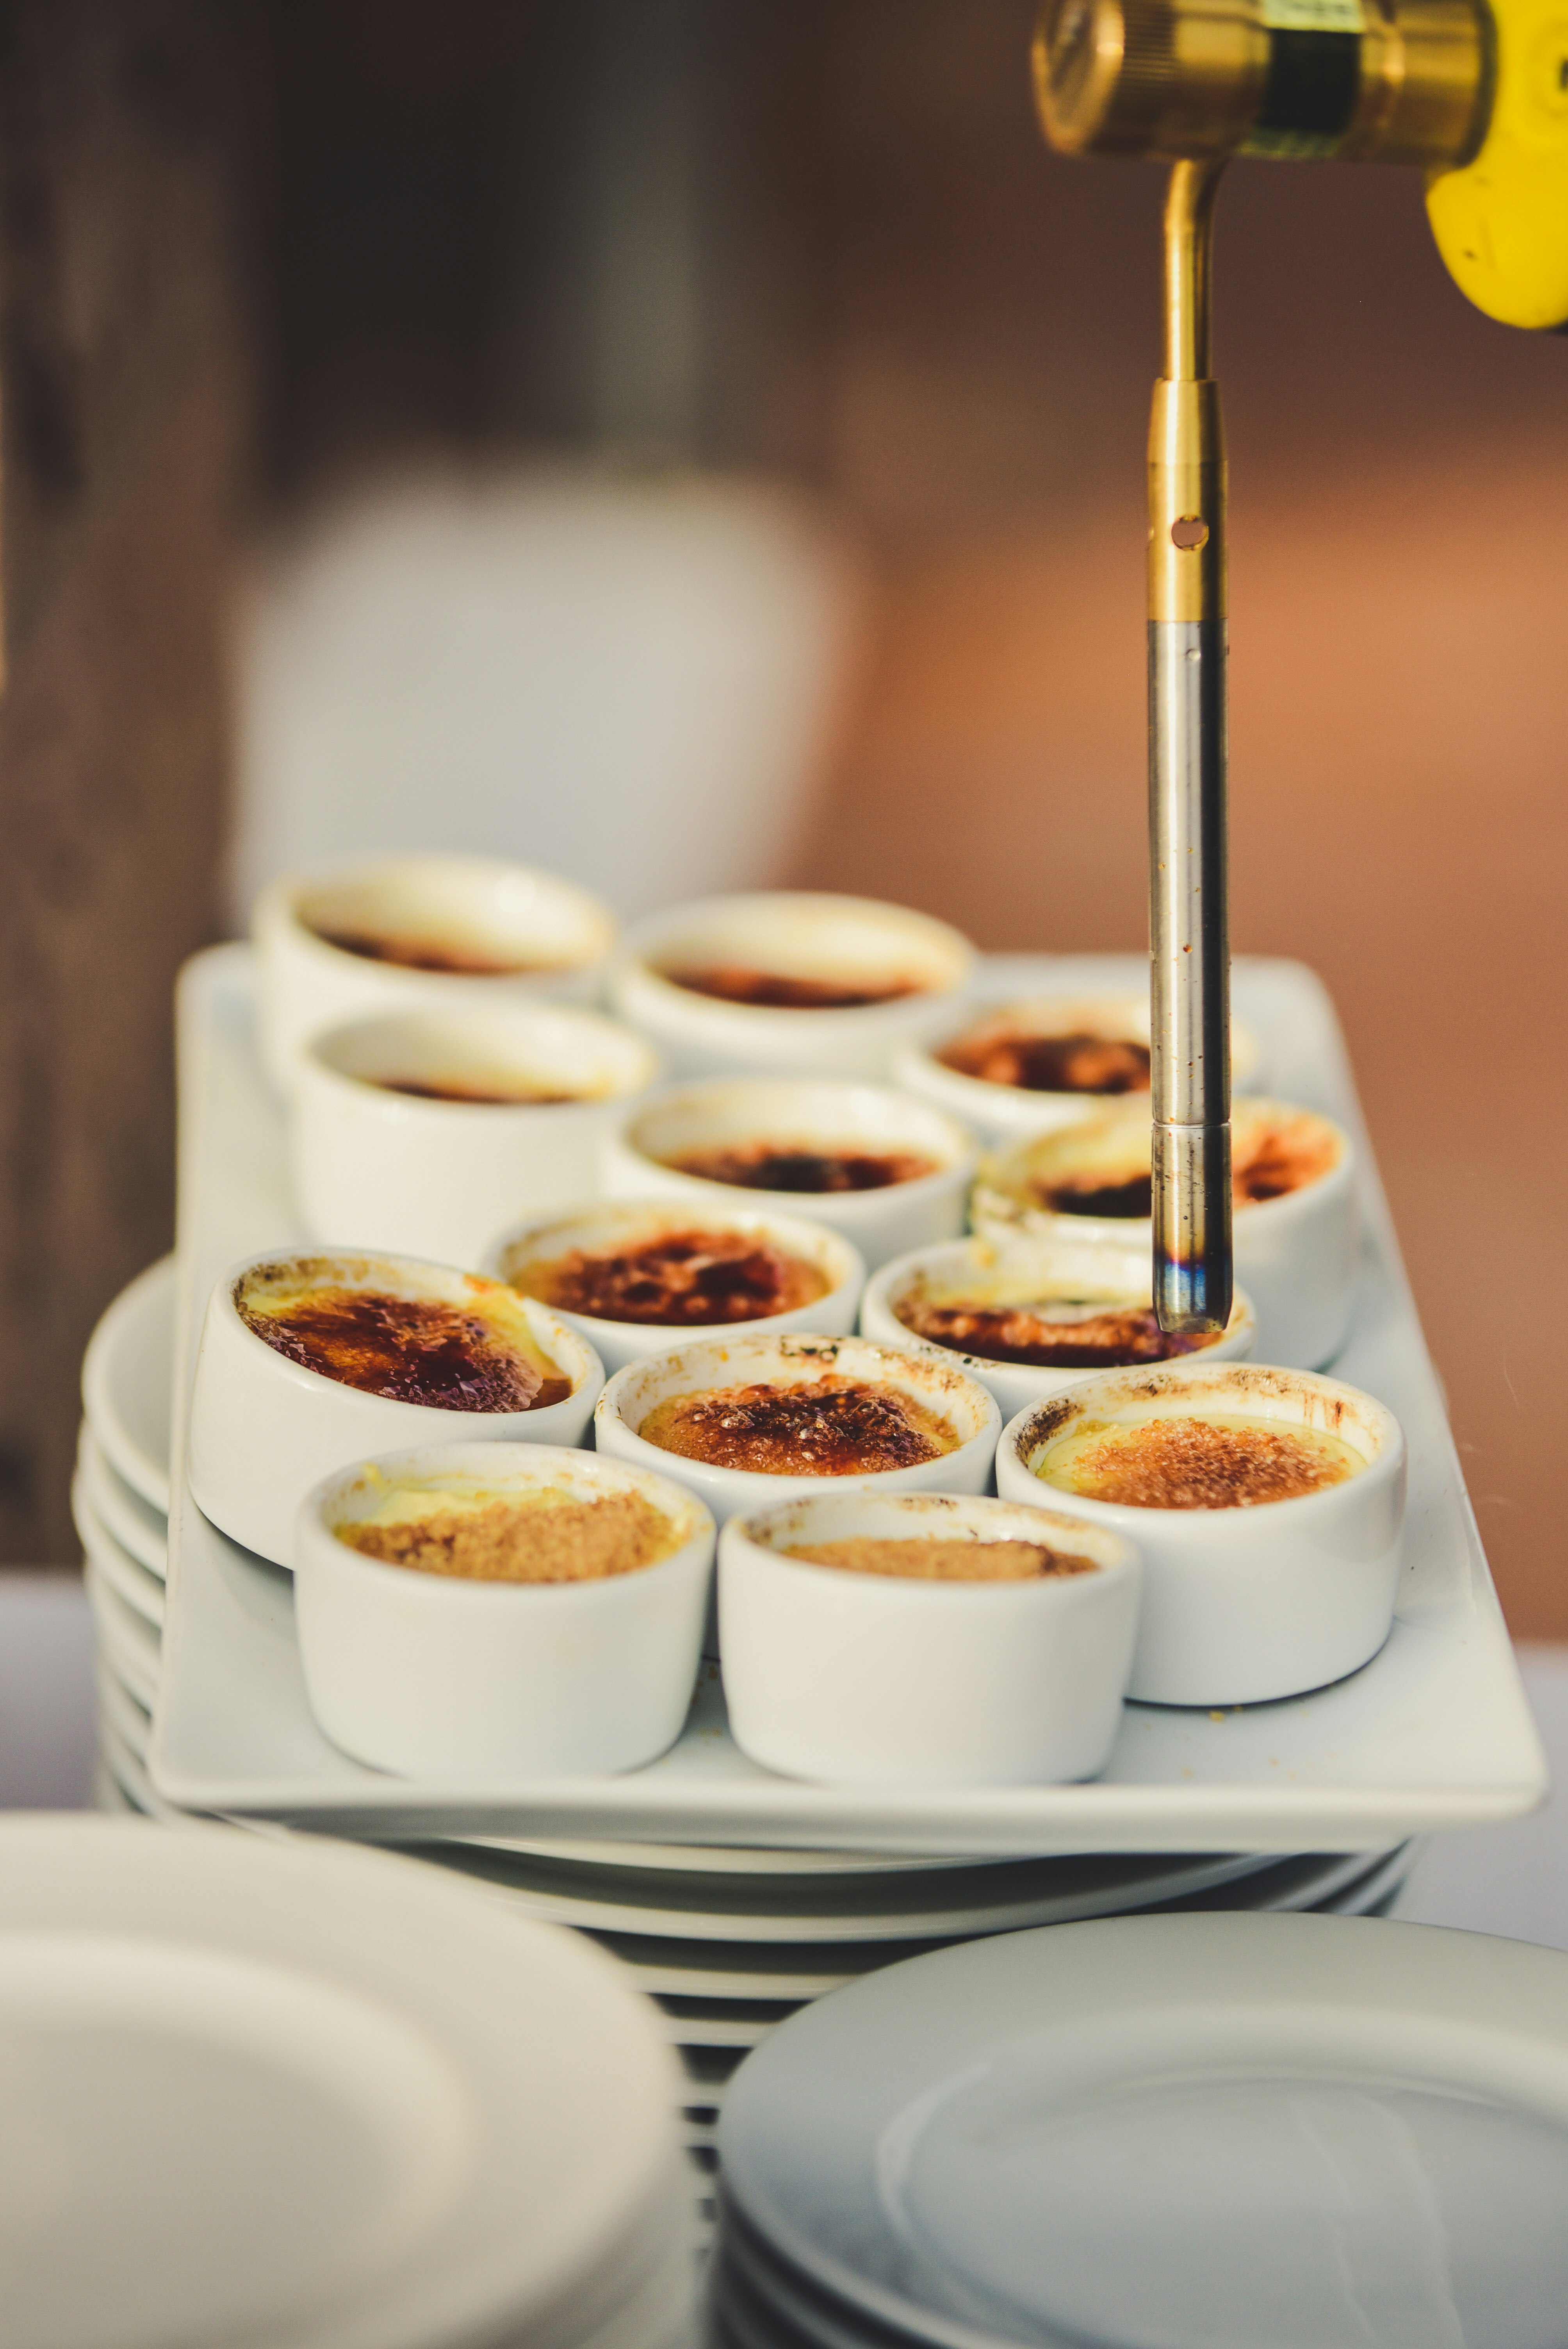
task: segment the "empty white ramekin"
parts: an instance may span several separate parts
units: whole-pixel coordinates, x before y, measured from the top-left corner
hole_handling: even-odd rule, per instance
[[[1284,1698],[1328,1684],[1365,1664],[1382,1647],[1391,1627],[1398,1578],[1406,1483],[1406,1447],[1399,1425],[1385,1406],[1357,1390],[1312,1373],[1247,1363],[1211,1364],[1201,1358],[1154,1368],[1106,1373],[1010,1422],[999,1446],[996,1469],[999,1493],[1128,1537],[1144,1557],[1145,1576],[1140,1630],[1129,1694],[1142,1701],[1176,1705],[1225,1706]],[[1221,1410],[1337,1434],[1368,1464],[1344,1482],[1293,1498],[1243,1507],[1169,1509],[1115,1505],[1061,1490],[1033,1473],[1045,1450],[1085,1420],[1122,1424]]]
[[[581,1439],[603,1381],[599,1359],[583,1338],[541,1305],[473,1274],[369,1251],[323,1247],[269,1251],[232,1267],[214,1286],[208,1303],[195,1370],[188,1452],[190,1486],[204,1515],[232,1538],[280,1566],[292,1558],[295,1515],[302,1499],[322,1478],[351,1462],[411,1444],[500,1441],[570,1446]],[[435,1407],[362,1391],[290,1360],[249,1329],[237,1307],[248,1283],[275,1266],[320,1267],[319,1285],[342,1285],[480,1309],[493,1295],[504,1299],[508,1315],[521,1308],[534,1340],[573,1383],[568,1397],[534,1412],[479,1413]]]
[[[630,1362],[676,1346],[750,1335],[807,1330],[839,1336],[853,1329],[865,1277],[863,1262],[851,1242],[820,1224],[741,1208],[694,1207],[663,1202],[602,1204],[574,1215],[537,1216],[504,1233],[485,1253],[480,1268],[497,1279],[521,1283],[529,1266],[544,1264],[579,1249],[596,1250],[635,1246],[664,1235],[699,1228],[769,1243],[812,1266],[828,1285],[821,1297],[791,1311],[737,1322],[678,1326],[611,1319],[551,1308],[589,1340],[609,1375]]]
[[[882,1077],[898,1044],[951,1019],[953,999],[970,979],[976,957],[967,941],[947,925],[898,905],[829,894],[778,892],[726,896],[666,909],[630,930],[610,974],[614,1009],[655,1040],[679,1077],[761,1072]],[[675,984],[668,972],[733,965],[780,977],[852,984],[911,984],[909,994],[858,1008],[818,1009],[767,1007],[717,999]]]
[[[1257,1321],[1256,1352],[1266,1361],[1315,1369],[1331,1361],[1346,1341],[1354,1304],[1361,1245],[1354,1149],[1345,1130],[1320,1113],[1270,1101],[1247,1098],[1233,1104],[1233,1143],[1239,1154],[1250,1133],[1282,1120],[1305,1120],[1322,1131],[1333,1155],[1325,1173],[1280,1197],[1237,1206],[1233,1216],[1234,1268],[1253,1301]],[[1149,1170],[1151,1132],[1146,1109],[1025,1139],[982,1163],[970,1210],[975,1233],[991,1239],[1021,1233],[1053,1241],[1107,1242],[1151,1253],[1152,1231],[1149,1218],[1100,1217],[1052,1212],[1036,1204],[1037,1185],[1057,1163],[1100,1166],[1108,1177]]]
[[[969,1124],[989,1146],[999,1148],[1021,1137],[1100,1117],[1121,1103],[1147,1105],[1147,1088],[1127,1094],[1036,1091],[965,1075],[938,1057],[941,1051],[992,1020],[1030,1036],[1053,1037],[1085,1034],[1110,1040],[1149,1044],[1151,1018],[1147,995],[1085,998],[1062,995],[971,1001],[962,1020],[954,1010],[941,1032],[901,1044],[892,1067],[894,1082]],[[1255,1038],[1241,1022],[1232,1022],[1232,1080],[1239,1092],[1254,1081],[1259,1057]]]
[[[418,853],[314,875],[280,877],[261,893],[254,910],[252,933],[259,954],[259,1028],[263,1059],[273,1084],[286,1095],[293,1086],[296,1051],[311,1036],[356,1019],[408,1010],[459,1011],[547,996],[593,1001],[615,935],[614,920],[598,900],[562,879],[512,863],[474,856]],[[403,936],[483,956],[509,968],[482,975],[421,968],[347,950],[323,934]]]
[[[634,1770],[664,1753],[682,1730],[696,1680],[715,1547],[713,1520],[699,1500],[668,1479],[572,1449],[506,1442],[428,1445],[353,1465],[318,1484],[300,1504],[294,1540],[295,1619],[309,1702],[324,1733],[344,1750],[377,1768],[426,1778],[529,1778]],[[391,1482],[430,1485],[433,1502],[454,1485],[501,1496],[548,1486],[582,1500],[633,1490],[666,1516],[680,1546],[654,1565],[598,1580],[566,1584],[503,1583],[438,1575],[373,1559],[336,1538],[334,1526],[370,1514],[381,1491],[369,1472]]]
[[[290,1111],[291,1163],[296,1200],[307,1230],[318,1236],[352,1230],[369,1247],[466,1266],[475,1264],[498,1227],[530,1209],[596,1195],[605,1131],[658,1077],[657,1057],[633,1031],[592,1011],[536,1003],[505,1010],[395,1016],[351,1023],[313,1039],[300,1050]],[[397,1081],[500,1085],[519,1081],[574,1095],[558,1102],[478,1102],[412,1096],[390,1088]]]
[[[719,1614],[729,1726],[738,1744],[757,1764],[794,1777],[847,1785],[963,1785],[1046,1783],[1090,1777],[1104,1766],[1119,1729],[1137,1626],[1141,1566],[1124,1537],[1069,1516],[994,1498],[830,1491],[731,1520],[720,1537]],[[814,1565],[780,1554],[792,1545],[863,1537],[903,1539],[936,1537],[1035,1541],[1095,1559],[1095,1571],[1030,1582],[936,1583]]]
[[[1001,1416],[990,1393],[954,1366],[853,1337],[758,1335],[686,1345],[631,1363],[610,1379],[594,1410],[595,1442],[599,1452],[670,1475],[702,1496],[721,1526],[733,1515],[821,1490],[826,1480],[837,1490],[985,1492],[989,1484]],[[948,1420],[961,1438],[957,1447],[928,1462],[860,1476],[774,1475],[685,1458],[645,1441],[637,1431],[655,1404],[674,1396],[763,1382],[799,1386],[835,1374],[899,1390]]]
[[[842,1081],[794,1079],[718,1079],[675,1087],[627,1114],[611,1130],[605,1144],[604,1187],[610,1198],[666,1197],[810,1217],[844,1234],[872,1268],[913,1247],[959,1234],[978,1154],[967,1131],[935,1109],[888,1089]],[[691,1152],[756,1142],[828,1151],[847,1148],[917,1154],[934,1163],[934,1172],[877,1189],[828,1193],[770,1191],[725,1184],[684,1172],[667,1162]]]
[[[918,1295],[938,1303],[964,1300],[984,1306],[1048,1302],[1149,1308],[1151,1293],[1150,1252],[1103,1242],[1049,1241],[1019,1235],[993,1239],[971,1237],[916,1250],[882,1268],[866,1284],[859,1324],[862,1334],[879,1343],[908,1347],[955,1363],[992,1392],[1005,1418],[1079,1384],[1104,1367],[1055,1368],[991,1360],[921,1337],[900,1318],[900,1309]],[[1249,1298],[1238,1288],[1226,1332],[1202,1352],[1206,1361],[1243,1359],[1253,1352],[1257,1321]]]

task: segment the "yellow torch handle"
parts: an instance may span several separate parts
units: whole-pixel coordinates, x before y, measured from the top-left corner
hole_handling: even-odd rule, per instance
[[[1487,132],[1472,161],[1429,178],[1427,201],[1429,220],[1442,259],[1462,292],[1485,314],[1505,325],[1547,331],[1568,324],[1568,6],[1563,0],[1491,0],[1494,92]]]

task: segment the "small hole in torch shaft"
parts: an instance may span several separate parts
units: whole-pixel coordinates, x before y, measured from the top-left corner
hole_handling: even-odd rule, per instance
[[[1174,546],[1181,551],[1191,551],[1200,548],[1206,543],[1210,534],[1207,523],[1200,516],[1181,516],[1171,525],[1170,536]]]

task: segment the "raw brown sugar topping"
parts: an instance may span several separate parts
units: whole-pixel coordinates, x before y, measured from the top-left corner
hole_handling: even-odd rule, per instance
[[[956,1040],[935,1057],[959,1073],[985,1081],[1037,1092],[1117,1095],[1150,1090],[1150,1053],[1142,1042],[1109,1039],[1085,1032],[1047,1037],[1016,1032],[989,1024]]]
[[[758,1383],[670,1398],[655,1406],[637,1429],[644,1439],[686,1457],[757,1474],[830,1475],[874,1474],[924,1463],[956,1448],[959,1439],[944,1418],[896,1390],[834,1374],[804,1384]]]
[[[554,967],[525,957],[498,955],[475,947],[388,932],[360,931],[312,925],[314,934],[341,951],[361,957],[422,970],[469,976],[502,976]]]
[[[854,1009],[898,999],[921,990],[916,981],[900,978],[880,983],[838,981],[774,973],[748,966],[727,965],[669,970],[662,974],[671,984],[714,999],[760,1007],[805,1009]]]
[[[820,1194],[871,1190],[914,1180],[937,1171],[935,1161],[910,1152],[817,1151],[799,1146],[758,1142],[690,1152],[667,1162],[676,1171],[738,1187],[781,1193]]]
[[[906,1539],[853,1537],[845,1539],[790,1546],[784,1554],[806,1562],[849,1571],[915,1579],[968,1582],[1034,1580],[1064,1578],[1097,1570],[1095,1560],[1076,1553],[1058,1552],[1045,1545],[1022,1541],[943,1538]]]
[[[320,1287],[263,1311],[240,1297],[235,1305],[247,1327],[275,1350],[299,1364],[363,1392],[449,1410],[480,1413],[518,1412],[546,1407],[571,1393],[570,1380],[544,1375],[480,1315],[438,1299],[413,1299],[349,1287]]]
[[[828,1284],[814,1266],[750,1235],[694,1228],[665,1234],[623,1249],[576,1250],[524,1275],[520,1285],[559,1309],[610,1320],[676,1329],[722,1325],[797,1310],[824,1296]]]
[[[638,1569],[670,1553],[676,1542],[669,1520],[640,1494],[614,1492],[589,1501],[546,1492],[519,1499],[498,1497],[481,1507],[444,1508],[434,1495],[428,1512],[415,1518],[349,1523],[336,1527],[338,1538],[357,1551],[385,1563],[448,1577],[494,1582],[552,1584],[595,1580]]]
[[[898,1319],[914,1334],[930,1341],[985,1360],[1054,1369],[1109,1368],[1171,1359],[1215,1343],[1214,1337],[1162,1333],[1151,1308],[1118,1308],[1054,1322],[1044,1309],[944,1306],[915,1300],[898,1306]]]

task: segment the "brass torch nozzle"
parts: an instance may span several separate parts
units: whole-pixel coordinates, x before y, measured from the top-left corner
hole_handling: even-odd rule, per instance
[[[1034,46],[1035,92],[1047,137],[1063,153],[1194,160],[1233,154],[1398,161],[1446,169],[1469,160],[1481,140],[1491,111],[1491,18],[1482,0],[1044,0]]]

